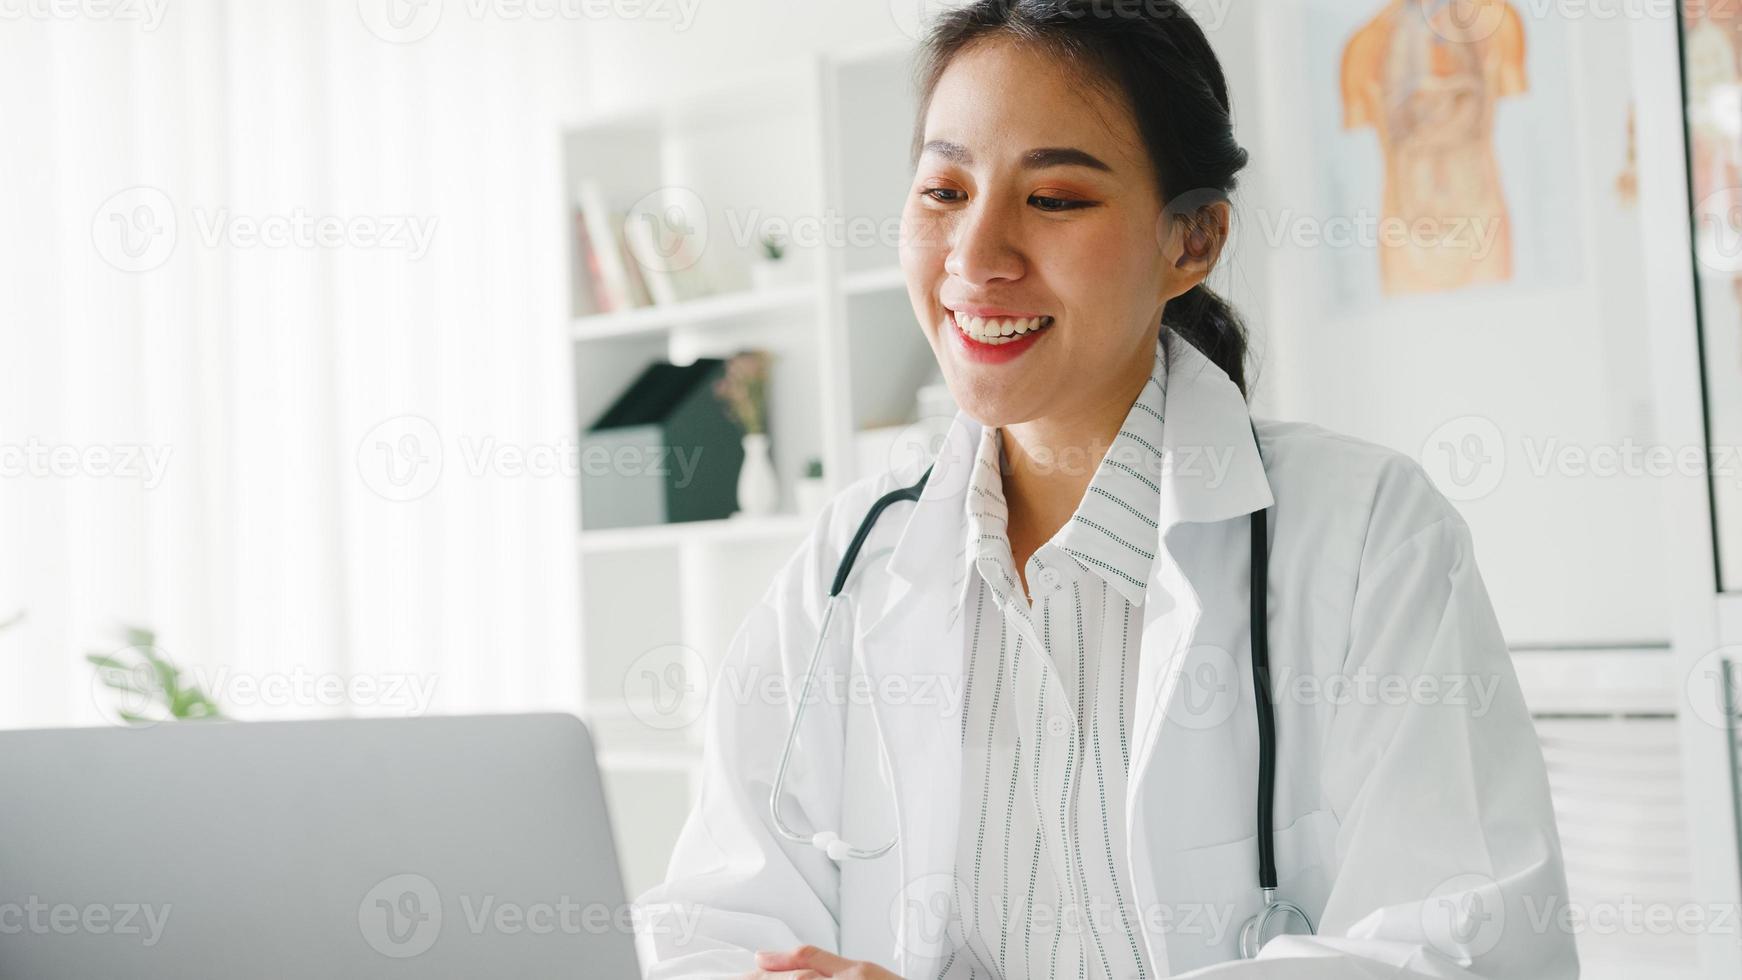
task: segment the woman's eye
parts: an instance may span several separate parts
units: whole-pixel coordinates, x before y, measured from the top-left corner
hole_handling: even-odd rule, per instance
[[[1027,200],[1039,209],[1046,212],[1060,212],[1079,209],[1092,206],[1094,202],[1088,201],[1067,199],[1042,195],[1031,195]],[[920,195],[941,203],[949,204],[962,203],[965,199],[965,194],[957,188],[932,187],[921,190]]]
[[[1071,210],[1089,206],[1091,202],[1065,199],[1040,195],[1031,195],[1029,200],[1042,210],[1051,212]]]

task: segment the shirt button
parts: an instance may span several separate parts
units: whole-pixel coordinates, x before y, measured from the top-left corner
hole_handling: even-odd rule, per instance
[[[1048,733],[1055,737],[1061,737],[1066,734],[1069,727],[1067,721],[1063,716],[1057,715],[1053,715],[1048,719],[1047,726]]]

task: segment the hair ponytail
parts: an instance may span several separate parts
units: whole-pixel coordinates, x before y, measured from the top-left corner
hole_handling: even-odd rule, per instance
[[[1102,0],[977,0],[942,12],[927,33],[917,65],[920,100],[911,150],[916,163],[922,143],[925,115],[938,82],[953,57],[973,41],[995,35],[1044,47],[1080,71],[1087,82],[1104,85],[1124,98],[1156,170],[1159,193],[1170,215],[1188,217],[1206,203],[1228,199],[1248,158],[1234,137],[1225,73],[1201,28],[1177,0],[1149,0],[1141,4],[1109,4]],[[1176,332],[1224,371],[1245,393],[1247,330],[1233,306],[1201,284],[1168,303],[1159,330]]]
[[[1163,343],[1168,340],[1166,333],[1170,332],[1190,343],[1229,376],[1244,394],[1248,394],[1245,375],[1245,360],[1248,348],[1248,335],[1244,322],[1232,305],[1206,285],[1201,283],[1166,304],[1161,327]]]

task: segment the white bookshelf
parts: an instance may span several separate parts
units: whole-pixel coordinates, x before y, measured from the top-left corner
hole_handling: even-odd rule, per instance
[[[770,433],[782,492],[781,511],[773,515],[624,529],[582,530],[577,546],[581,569],[582,703],[599,745],[629,888],[636,894],[658,881],[678,827],[695,797],[701,737],[684,692],[685,680],[716,669],[735,632],[811,526],[812,516],[794,512],[793,487],[809,458],[820,458],[830,494],[887,460],[890,442],[915,425],[917,391],[935,377],[935,361],[912,315],[894,239],[909,183],[912,115],[908,47],[902,44],[771,64],[692,96],[612,110],[576,122],[562,133],[562,159],[570,202],[583,178],[598,181],[611,208],[623,208],[662,188],[683,188],[706,206],[708,231],[697,269],[715,291],[677,304],[600,313],[577,309],[570,323],[577,420],[589,426],[646,365],[660,358],[682,363],[757,346],[771,352]],[[791,228],[789,259],[801,263],[785,285],[753,288],[748,269],[767,218]]]
[[[723,332],[769,319],[785,317],[813,306],[817,301],[820,286],[816,282],[797,285],[755,290],[740,290],[665,306],[652,306],[579,316],[571,322],[575,341],[600,340],[644,334],[654,334],[677,328],[714,328]]]

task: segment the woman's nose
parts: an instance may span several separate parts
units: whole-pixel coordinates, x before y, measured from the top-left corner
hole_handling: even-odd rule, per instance
[[[1016,279],[1022,276],[1025,266],[1022,251],[1016,238],[1014,224],[1017,217],[989,204],[969,208],[962,221],[957,224],[945,263],[945,271],[953,277],[970,283],[981,283],[997,279]]]

